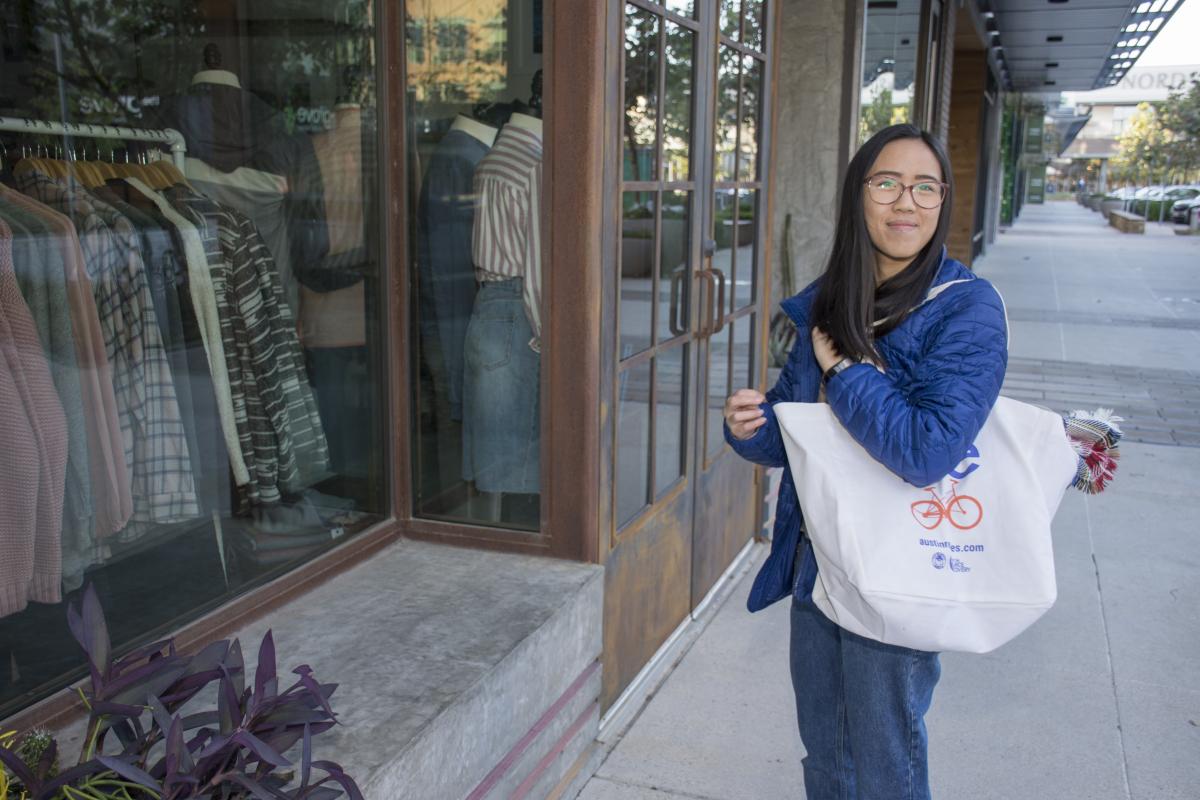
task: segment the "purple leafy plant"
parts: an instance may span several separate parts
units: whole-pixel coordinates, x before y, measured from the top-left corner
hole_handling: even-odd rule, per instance
[[[359,788],[337,763],[313,759],[313,738],[338,724],[329,702],[337,684],[319,684],[308,665],[295,668],[293,685],[281,692],[273,636],[269,631],[260,644],[253,687],[246,686],[244,661],[239,640],[215,642],[190,657],[178,654],[172,640],[153,643],[114,660],[104,615],[93,588],[86,588],[80,609],[68,608],[69,627],[88,658],[91,685],[80,692],[89,713],[86,737],[77,765],[51,776],[58,745],[52,743],[37,765],[27,765],[14,753],[0,747],[0,761],[31,800],[195,800],[336,800],[363,800]],[[215,708],[184,714],[184,709],[210,687],[215,687]],[[297,745],[301,746],[298,766],[284,755]]]

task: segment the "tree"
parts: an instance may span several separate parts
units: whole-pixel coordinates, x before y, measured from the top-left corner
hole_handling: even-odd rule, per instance
[[[1200,171],[1200,77],[1194,76],[1190,86],[1184,91],[1173,92],[1159,110],[1159,117],[1161,124],[1169,139],[1173,165],[1180,171],[1184,180],[1197,178],[1196,173]]]
[[[860,143],[864,142],[876,133],[890,125],[908,122],[910,113],[910,105],[895,105],[893,92],[889,87],[879,91],[869,105],[862,108],[859,121]]]
[[[1135,183],[1142,182],[1149,175],[1152,180],[1166,169],[1169,158],[1169,135],[1165,129],[1154,105],[1144,102],[1138,105],[1137,110],[1118,139],[1118,154],[1110,161],[1110,168],[1113,178],[1120,181]]]
[[[893,92],[889,89],[883,89],[875,96],[870,105],[863,108],[860,117],[860,142],[864,142],[879,131],[892,124],[893,110]]]

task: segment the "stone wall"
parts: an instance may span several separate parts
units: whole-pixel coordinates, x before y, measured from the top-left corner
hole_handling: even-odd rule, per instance
[[[843,88],[848,4],[843,0],[783,4],[780,20],[775,132],[773,162],[774,192],[771,253],[772,274],[769,313],[774,313],[782,296],[783,247],[790,245],[796,290],[801,289],[823,270],[832,240],[835,222],[840,167],[845,163],[847,145],[842,117]],[[789,242],[784,242],[784,223],[788,214],[793,215]]]

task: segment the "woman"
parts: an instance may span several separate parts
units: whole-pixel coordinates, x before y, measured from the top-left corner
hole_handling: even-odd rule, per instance
[[[772,403],[826,401],[842,424],[870,454],[909,483],[922,488],[938,481],[963,460],[997,399],[1007,363],[1007,331],[1002,301],[992,286],[944,253],[952,203],[951,170],[943,145],[912,125],[894,125],[874,135],[848,164],[832,253],[822,277],[783,305],[800,334],[777,384],[765,397],[752,389],[738,390],[725,403],[726,438],[740,455],[763,466],[785,467],[771,554],[755,580],[748,603],[752,612],[792,594],[790,659],[799,729],[807,754],[803,762],[808,800],[918,800],[929,797],[925,716],[941,671],[937,654],[882,644],[844,631],[823,616],[810,597],[817,573]],[[957,282],[926,303],[931,287]]]

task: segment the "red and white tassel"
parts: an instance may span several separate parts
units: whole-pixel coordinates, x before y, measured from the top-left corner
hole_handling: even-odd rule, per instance
[[[1079,457],[1079,463],[1073,486],[1088,494],[1097,494],[1103,491],[1114,477],[1120,456],[1119,443],[1123,435],[1118,424],[1125,420],[1113,413],[1112,409],[1100,408],[1091,412],[1080,410],[1070,411],[1063,419],[1068,440]]]

